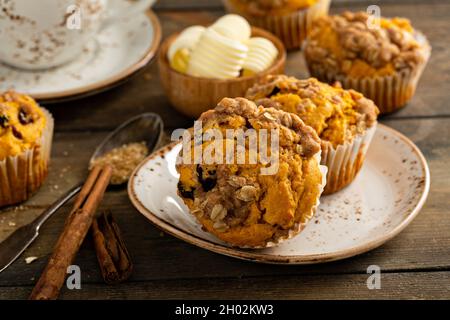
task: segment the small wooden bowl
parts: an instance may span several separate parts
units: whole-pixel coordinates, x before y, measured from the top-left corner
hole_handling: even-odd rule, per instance
[[[225,97],[237,97],[244,96],[247,90],[262,78],[269,74],[277,74],[284,73],[286,58],[286,51],[284,46],[278,38],[269,32],[259,28],[252,27],[252,36],[264,37],[270,40],[277,48],[279,53],[272,66],[266,70],[255,75],[224,80],[190,76],[179,72],[171,68],[166,55],[171,44],[179,34],[173,34],[162,43],[159,54],[158,61],[160,77],[162,83],[169,100],[176,110],[188,116],[196,118],[202,113],[207,110],[215,107],[220,100]]]

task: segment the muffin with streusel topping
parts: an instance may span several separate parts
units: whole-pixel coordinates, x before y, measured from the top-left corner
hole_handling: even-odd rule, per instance
[[[205,229],[230,245],[248,248],[260,248],[272,246],[299,233],[314,213],[323,188],[326,168],[320,166],[320,140],[314,130],[293,114],[271,108],[258,107],[252,102],[243,98],[224,98],[215,108],[202,114],[198,120],[201,125],[200,134],[204,136],[214,134],[214,139],[195,140],[195,128],[190,130],[190,138],[183,139],[183,149],[180,153],[176,167],[180,175],[178,186],[178,193],[188,207]],[[201,161],[194,161],[196,147],[202,151]],[[213,157],[214,161],[209,160],[207,154]]]
[[[224,4],[228,11],[244,16],[252,25],[265,29],[271,32],[281,39],[288,50],[300,48],[310,29],[313,21],[319,17],[327,15],[331,0],[223,0]]]
[[[53,129],[53,119],[47,110],[40,107],[31,97],[14,92],[7,92],[0,95],[0,206],[15,204],[26,200],[40,187],[47,175]]]
[[[299,116],[304,122],[315,130],[321,139],[322,157],[322,164],[328,167],[327,182],[324,193],[329,194],[340,190],[353,181],[362,166],[366,153],[376,127],[378,110],[373,102],[354,90],[345,90],[338,86],[331,86],[321,82],[314,78],[301,80],[283,75],[266,77],[263,81],[248,90],[246,97],[265,107],[271,107],[293,113]]]
[[[344,12],[343,14],[321,18],[317,20],[305,44],[305,58],[311,75],[322,81],[333,83],[338,80],[344,88],[355,89],[374,101],[380,109],[381,113],[390,113],[404,106],[414,95],[417,83],[430,56],[431,48],[426,38],[412,27],[409,20],[402,18],[374,18],[363,12]]]

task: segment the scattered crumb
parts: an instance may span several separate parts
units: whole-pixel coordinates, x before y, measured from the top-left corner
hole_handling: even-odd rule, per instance
[[[14,209],[15,212],[20,211],[26,210],[24,209],[26,208],[22,205],[18,205],[20,206],[16,206]]]
[[[69,171],[70,167],[70,165],[62,168],[60,173],[59,176],[61,178],[62,178],[66,175],[64,174],[67,173]]]
[[[39,258],[35,256],[31,256],[26,258],[25,259],[26,264],[30,264]]]
[[[11,221],[7,223],[9,224],[8,225],[12,227],[16,226],[16,223]]]

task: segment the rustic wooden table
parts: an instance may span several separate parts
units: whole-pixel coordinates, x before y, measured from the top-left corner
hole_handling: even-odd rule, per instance
[[[212,253],[188,244],[159,231],[132,207],[125,190],[110,190],[102,206],[111,210],[119,222],[135,264],[134,274],[128,282],[115,286],[105,285],[101,278],[91,240],[85,241],[75,262],[82,269],[82,290],[63,289],[61,298],[72,299],[231,298],[243,299],[280,298],[288,299],[407,298],[450,298],[450,169],[450,104],[450,45],[450,1],[409,0],[399,1],[378,1],[384,16],[406,16],[429,37],[433,48],[431,60],[422,78],[417,94],[407,108],[380,121],[407,135],[420,147],[428,161],[432,178],[430,195],[421,212],[409,227],[398,236],[381,247],[368,253],[338,262],[308,266],[286,266],[264,265],[241,261]],[[143,112],[156,112],[162,116],[167,130],[189,126],[191,121],[173,110],[165,97],[159,81],[156,64],[152,64],[127,83],[108,92],[74,102],[48,106],[56,119],[56,129],[50,175],[43,188],[31,200],[16,208],[7,208],[0,212],[0,241],[19,226],[30,221],[69,188],[82,180],[87,174],[86,164],[94,148],[108,132],[125,119]],[[40,236],[18,261],[0,275],[0,299],[26,299],[45,265],[71,206],[66,206],[43,226]],[[156,10],[162,24],[164,37],[191,24],[208,23],[224,13],[219,0],[162,0]],[[287,69],[290,74],[300,77],[307,76],[301,52],[293,52],[288,55]],[[380,265],[382,272],[381,290],[368,290],[366,283],[368,265]],[[333,3],[332,11],[364,9],[376,1],[356,1],[338,0]],[[39,256],[35,262],[26,265],[24,257]]]

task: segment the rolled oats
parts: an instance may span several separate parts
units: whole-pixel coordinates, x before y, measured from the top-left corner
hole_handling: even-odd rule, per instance
[[[227,213],[227,210],[220,204],[216,204],[213,208],[210,215],[211,220],[215,221],[219,220],[219,221],[224,219]]]
[[[220,232],[228,231],[229,227],[225,222],[221,221],[218,221],[213,224],[213,228]]]
[[[246,180],[244,177],[232,176],[231,175],[227,181],[227,183],[233,187],[238,188],[242,187],[245,184]]]
[[[273,121],[276,121],[276,118],[269,113],[268,112],[264,112],[263,115],[266,119]]]
[[[303,151],[303,148],[301,144],[298,144],[296,147],[296,152],[301,155],[302,155]]]
[[[236,192],[236,197],[241,200],[247,202],[252,201],[256,199],[257,191],[257,189],[253,186],[247,185],[249,186],[244,186]]]

